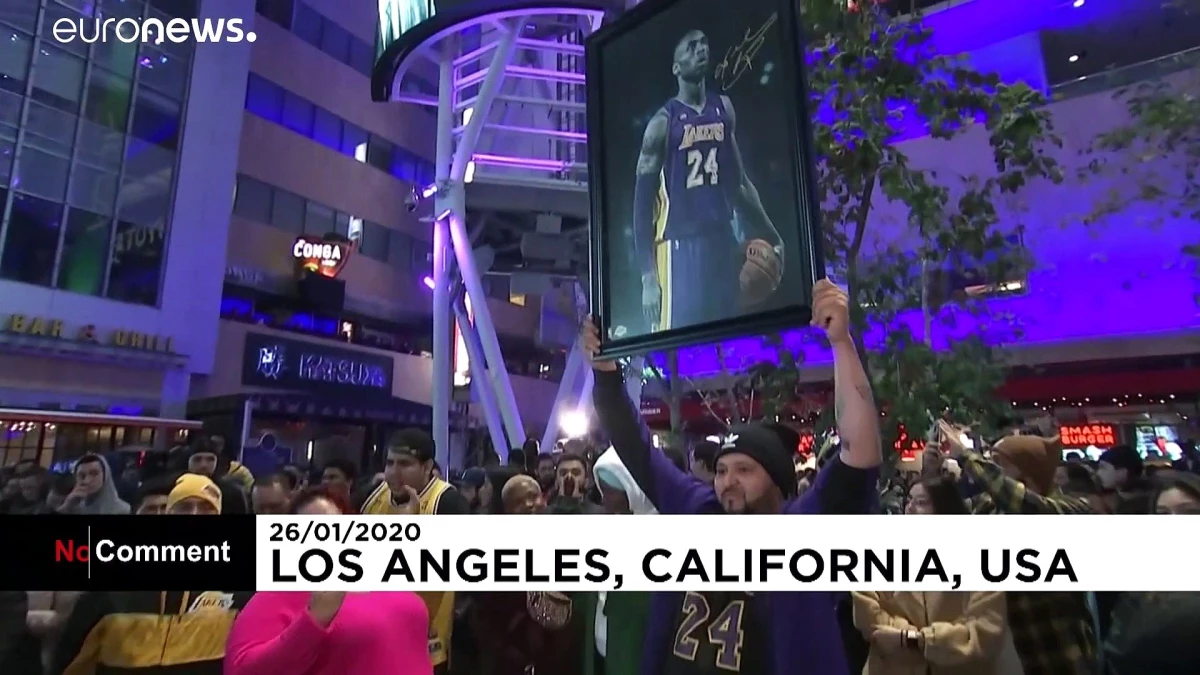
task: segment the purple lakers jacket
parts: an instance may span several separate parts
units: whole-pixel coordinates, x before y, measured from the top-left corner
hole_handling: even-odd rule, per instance
[[[627,395],[620,372],[595,372],[594,406],[602,428],[607,432],[619,457],[661,514],[712,514],[725,512],[712,487],[679,470],[666,455],[652,448],[649,432]],[[850,675],[836,612],[836,597],[830,592],[775,592],[755,595],[754,607],[768,633],[771,670],[775,675]],[[784,504],[784,514],[863,514],[876,512],[878,469],[854,469],[835,459],[825,464],[807,493]],[[650,606],[642,665],[643,675],[657,675],[663,671],[674,627],[674,619],[681,600],[678,593],[655,593]],[[795,537],[803,538],[804,522],[797,522]]]

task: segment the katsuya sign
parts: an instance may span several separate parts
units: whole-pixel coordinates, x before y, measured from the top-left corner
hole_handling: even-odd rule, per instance
[[[31,316],[19,314],[10,314],[4,322],[4,332],[10,334],[59,339],[88,344],[101,344],[135,350],[168,353],[174,353],[173,338],[124,329],[106,330],[99,329],[93,324],[86,324],[69,329],[61,319]]]
[[[393,361],[391,357],[376,353],[353,351],[305,341],[294,340],[258,333],[247,333],[243,359],[243,385],[253,386],[310,390],[336,388],[346,391],[350,390],[390,397],[393,381]]]
[[[336,277],[344,266],[354,248],[352,242],[336,235],[329,235],[320,239],[305,237],[300,237],[295,240],[292,249],[292,255],[298,266],[304,270],[332,278]]]

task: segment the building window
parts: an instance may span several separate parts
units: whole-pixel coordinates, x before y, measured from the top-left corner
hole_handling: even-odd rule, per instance
[[[127,146],[124,172],[117,210],[119,218],[138,225],[160,227],[169,218],[170,200],[176,159],[175,155],[145,141],[132,137],[127,140]]]
[[[246,109],[257,116],[277,124],[281,123],[282,118],[284,91],[279,86],[251,72],[248,78],[247,86]]]
[[[132,136],[156,145],[174,153],[178,148],[181,130],[181,104],[149,89],[139,88],[135,97],[131,130]]]
[[[138,46],[136,42],[128,43],[117,40],[107,40],[95,43],[94,62],[121,76],[132,78],[134,67],[137,60]],[[141,3],[116,0],[105,0],[100,3],[99,18],[117,21],[125,19],[141,20],[143,13]]]
[[[198,4],[199,0],[148,0],[147,4],[151,7],[163,13],[176,18],[189,19],[198,17]]]
[[[234,213],[242,217],[261,223],[272,223],[271,214],[273,198],[273,188],[255,179],[239,174],[237,180],[234,205]]]
[[[33,100],[72,114],[78,114],[80,107],[85,64],[83,59],[42,42],[34,58],[32,69],[33,88],[30,95]]]
[[[119,301],[148,305],[157,304],[164,255],[165,225],[162,220],[149,226],[118,219],[110,257],[108,297]]]
[[[0,258],[0,277],[27,283],[48,286],[52,276],[64,206],[58,202],[18,193],[13,198],[4,241],[3,254]]]
[[[356,159],[361,162],[367,162],[368,142],[368,133],[359,127],[349,122],[343,122],[341,150],[343,154]]]
[[[101,295],[113,221],[111,215],[104,215],[77,208],[70,208],[68,212],[61,260],[55,286],[63,290],[90,295]]]
[[[69,205],[112,216],[116,198],[118,177],[116,173],[107,171],[77,162],[72,166],[67,199]]]
[[[148,44],[141,46],[138,63],[140,67],[139,86],[148,86],[174,100],[181,100],[185,97],[190,71],[190,60],[181,56],[168,53]]]
[[[419,272],[426,272],[432,269],[432,243],[419,240],[413,240],[411,268]]]
[[[28,105],[28,112],[25,124],[25,145],[55,154],[70,156],[78,117],[32,101]]]
[[[390,172],[394,147],[389,141],[373,134],[369,136],[367,147],[367,163],[376,168],[385,171]]]
[[[350,238],[350,223],[353,217],[346,213],[342,212],[335,212],[335,226],[333,232],[343,237]],[[361,230],[358,235],[361,236]]]
[[[349,47],[349,52],[348,65],[361,74],[367,77],[371,77],[374,65],[375,55],[373,47],[367,43],[351,36]]]
[[[294,9],[292,31],[296,36],[315,47],[320,48],[321,44],[322,27],[325,20],[320,14],[303,2],[297,1]]]
[[[384,262],[388,261],[389,229],[382,225],[369,221],[364,221],[359,251],[365,256],[377,261]]]
[[[395,147],[393,153],[390,173],[395,177],[406,182],[413,183],[419,183],[419,160],[413,155],[400,147]]]
[[[291,30],[293,20],[294,0],[256,0],[256,12],[276,24],[288,30]]]
[[[314,117],[314,104],[289,92],[285,91],[283,101],[283,112],[281,125],[293,132],[309,138],[312,138]]]
[[[0,186],[6,186],[10,184],[13,159],[15,152],[15,134],[10,136],[6,127],[0,124]],[[2,212],[0,212],[0,217],[2,217]]]
[[[83,58],[87,58],[89,45],[82,40],[73,40],[69,43],[63,44],[54,38],[54,26],[58,22],[65,19],[77,25],[79,21],[87,19],[80,12],[55,2],[44,3],[45,13],[41,25],[40,36],[42,43],[54,44]]]
[[[304,226],[304,234],[309,235],[322,236],[336,231],[334,213],[333,209],[308,200],[306,207]]]
[[[283,230],[297,234],[303,234],[305,218],[305,200],[301,197],[285,190],[275,188],[272,210],[271,224]]]
[[[407,269],[411,268],[413,239],[408,235],[398,230],[391,230],[391,240],[389,244],[389,263],[395,267],[403,269]]]
[[[523,307],[527,306],[526,305],[526,294],[509,294],[508,301],[512,304]]]
[[[27,144],[18,151],[15,166],[14,185],[31,194],[58,202],[62,201],[65,195],[69,163],[68,159],[39,150]]]
[[[94,65],[89,73],[85,93],[84,117],[90,121],[109,129],[124,132],[127,127],[132,89],[132,82],[102,68]]]
[[[0,6],[0,21],[29,33],[33,33],[36,28],[39,5],[39,0],[5,0]]]
[[[32,47],[32,40],[27,36],[0,25],[0,89],[19,94],[24,93],[29,72],[30,55]]]
[[[85,121],[81,125],[75,146],[75,157],[76,161],[84,162],[91,166],[97,167],[115,173],[119,171],[123,155],[124,135],[117,131]]]
[[[350,44],[352,36],[346,29],[331,21],[325,21],[322,29],[320,49],[343,64],[350,63]]]
[[[342,139],[342,120],[332,113],[320,107],[316,107],[315,112],[312,139],[330,149],[340,152]]]

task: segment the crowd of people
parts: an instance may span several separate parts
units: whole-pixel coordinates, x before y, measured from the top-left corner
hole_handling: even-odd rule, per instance
[[[153,592],[0,592],[0,675],[68,675],[136,672],[208,675],[458,674],[467,675],[852,675],[1171,675],[1196,672],[1200,657],[1192,634],[1200,625],[1200,598],[1190,593],[930,592],[825,593],[669,592],[558,593],[554,592],[244,592],[243,588]],[[825,282],[815,289],[814,320],[833,346],[839,449],[815,469],[801,469],[795,461],[796,432],[777,423],[741,425],[722,443],[700,441],[686,452],[657,448],[627,393],[619,364],[592,358],[594,414],[608,442],[568,441],[559,452],[539,452],[535,444],[511,451],[508,466],[475,467],[443,477],[429,433],[409,428],[390,437],[381,473],[360,476],[353,464],[334,460],[311,474],[292,467],[258,478],[230,458],[222,438],[200,437],[159,465],[124,466],[96,454],[80,458],[70,476],[50,476],[34,465],[21,465],[4,482],[0,508],[6,515],[447,514],[882,514],[889,495],[899,494],[896,512],[911,516],[931,514],[1195,514],[1200,511],[1200,480],[1192,446],[1181,465],[1149,471],[1137,453],[1123,446],[1107,450],[1092,467],[1080,457],[1064,463],[1060,446],[1047,434],[1013,433],[984,448],[964,445],[961,430],[944,421],[918,472],[882,479],[878,410],[850,334],[845,293]],[[1188,574],[1187,561],[1149,561],[1144,573]],[[600,341],[590,321],[581,336],[585,353],[593,358]],[[547,537],[571,521],[547,521]]]

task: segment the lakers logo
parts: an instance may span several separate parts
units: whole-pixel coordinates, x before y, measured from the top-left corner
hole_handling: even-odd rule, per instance
[[[234,599],[233,594],[213,591],[208,591],[200,594],[193,600],[188,610],[188,613],[202,611],[227,611],[232,608]]]
[[[723,122],[697,125],[684,124],[682,138],[678,150],[686,150],[697,143],[708,142],[723,142],[725,138],[725,126]]]

